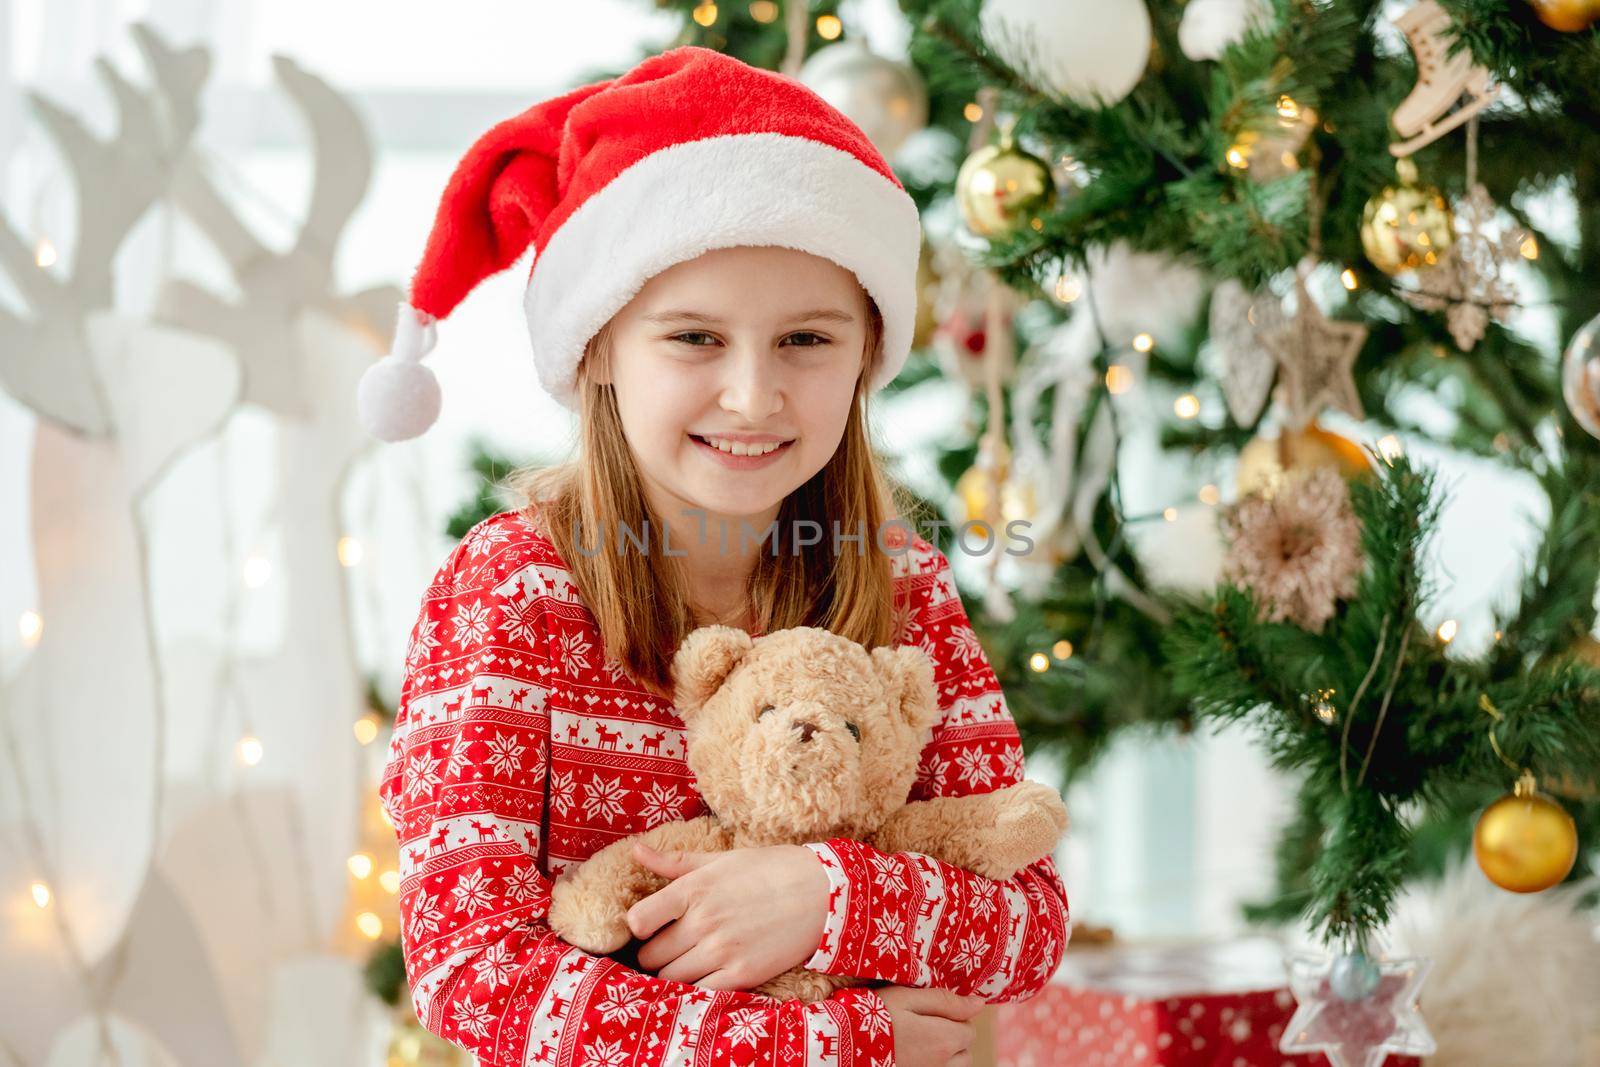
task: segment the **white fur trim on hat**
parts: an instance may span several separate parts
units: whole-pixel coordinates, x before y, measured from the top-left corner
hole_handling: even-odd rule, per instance
[[[785,246],[826,258],[852,271],[879,307],[884,323],[883,351],[869,387],[879,389],[897,374],[910,352],[917,301],[915,279],[921,236],[916,204],[905,191],[849,153],[811,139],[773,133],[722,135],[681,143],[650,154],[615,177],[574,211],[537,254],[523,302],[541,386],[570,410],[577,408],[576,371],[588,340],[657,273],[715,248],[757,245]]]

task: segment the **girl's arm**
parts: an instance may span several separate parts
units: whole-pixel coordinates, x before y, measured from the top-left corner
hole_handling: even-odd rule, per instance
[[[808,844],[825,866],[831,886],[828,914],[819,948],[804,966],[826,973],[879,979],[903,985],[942,987],[997,1003],[1024,999],[1041,990],[1059,964],[1072,928],[1066,891],[1052,858],[1044,857],[1005,882],[989,879],[916,852],[884,852],[848,837]],[[996,676],[969,623],[945,555],[922,538],[914,538],[909,552],[911,612],[907,643],[920,644],[935,661],[935,683],[943,716],[923,752],[912,800],[980,793],[1015,784],[1023,779],[1023,750]]]
[[[473,1052],[480,1067],[567,1063],[656,1065],[697,1062],[696,1050],[710,1046],[709,1063],[888,1064],[894,1059],[890,1017],[881,999],[868,989],[849,989],[820,1004],[780,1003],[748,992],[712,990],[652,977],[569,946],[552,932],[547,921],[552,882],[538,868],[546,788],[549,729],[543,667],[550,662],[544,607],[536,566],[548,562],[516,516],[497,516],[480,525],[452,552],[429,589],[411,639],[407,672],[379,795],[400,839],[401,944],[417,1016],[428,1030]]]

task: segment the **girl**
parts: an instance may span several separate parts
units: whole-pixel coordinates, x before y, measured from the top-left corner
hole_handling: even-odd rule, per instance
[[[910,345],[920,231],[913,203],[859,129],[797,82],[691,46],[648,59],[620,78],[583,87],[496,126],[473,146],[448,185],[390,355],[367,374],[358,399],[370,429],[391,440],[423,431],[439,409],[438,388],[421,362],[434,326],[479,281],[537,245],[525,302],[541,385],[580,415],[577,461],[517,479],[527,504],[479,523],[447,557],[423,599],[380,793],[401,842],[402,944],[416,1012],[427,1028],[474,1052],[483,1067],[691,1064],[966,1064],[976,1009],[1038,992],[1058,964],[1071,929],[1064,886],[1048,858],[1001,883],[914,853],[885,853],[848,838],[711,855],[635,853],[671,882],[630,910],[638,969],[566,946],[546,923],[552,878],[619,837],[706,812],[684,760],[682,725],[671,707],[670,657],[689,630],[717,621],[759,634],[795,625],[823,626],[870,646],[917,643],[933,657],[942,716],[923,752],[913,799],[985,791],[1021,780],[1022,748],[996,679],[967,621],[945,556],[907,527],[867,437],[866,399],[901,367]],[[820,1004],[781,1003],[745,991],[796,965],[890,983],[844,990]]]

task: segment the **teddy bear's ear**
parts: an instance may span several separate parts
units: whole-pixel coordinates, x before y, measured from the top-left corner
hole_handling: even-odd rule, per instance
[[[937,721],[939,714],[931,659],[919,648],[907,645],[895,648],[878,647],[871,650],[871,657],[901,718],[918,731],[929,728]]]
[[[685,638],[675,654],[672,666],[672,677],[675,691],[674,704],[680,716],[686,719],[701,707],[708,698],[720,688],[734,668],[753,647],[753,639],[744,630],[720,625],[711,625],[694,630]]]

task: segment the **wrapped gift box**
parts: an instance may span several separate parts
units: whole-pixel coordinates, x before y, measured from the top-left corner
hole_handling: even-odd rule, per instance
[[[1328,1067],[1322,1053],[1288,1055],[1277,1049],[1296,1004],[1288,988],[1281,945],[1267,938],[1252,938],[1217,944],[1116,944],[1104,947],[1069,947],[1060,969],[1041,993],[1027,1002],[997,1006],[994,1023],[996,1063],[1001,1067]],[[1390,1057],[1385,1067],[1420,1067],[1415,1057]]]

